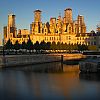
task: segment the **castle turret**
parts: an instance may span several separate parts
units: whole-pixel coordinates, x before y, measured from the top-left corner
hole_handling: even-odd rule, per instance
[[[79,29],[79,33],[85,33],[86,32],[86,28],[84,20],[84,17],[82,15],[78,15],[77,20]]]
[[[72,15],[72,9],[71,8],[67,8],[65,11],[65,16],[64,16],[66,23],[72,23],[73,22]]]
[[[15,17],[17,17],[13,14],[9,14],[8,16],[8,20],[7,33],[7,38],[9,39],[10,38],[10,34],[12,34],[12,37],[16,37],[17,35],[16,27],[15,22]]]
[[[34,13],[34,22],[41,22],[41,12],[43,11],[39,10],[35,10]]]

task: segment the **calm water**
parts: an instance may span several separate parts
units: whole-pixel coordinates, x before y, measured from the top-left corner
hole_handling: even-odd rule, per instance
[[[0,70],[0,100],[87,100],[100,100],[100,78],[98,75],[94,74],[89,74],[91,75],[85,74],[87,75],[81,74],[83,75],[79,74],[79,66],[77,65],[63,65],[63,69],[63,72],[62,70],[59,66],[62,66],[60,63],[50,63],[48,64],[34,65],[27,68],[28,67],[22,68],[13,68],[2,70]],[[39,72],[34,72],[34,69],[37,70],[36,68],[41,68],[42,67]],[[49,66],[52,66],[56,68],[58,65],[58,69],[56,70]],[[43,68],[44,70],[44,71],[42,70]],[[33,68],[34,66],[35,68]],[[53,69],[53,73],[52,71]],[[46,68],[48,69],[45,69]],[[48,70],[50,71],[47,71]]]

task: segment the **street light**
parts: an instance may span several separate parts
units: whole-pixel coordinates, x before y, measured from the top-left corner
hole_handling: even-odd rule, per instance
[[[4,36],[3,38],[3,58],[5,56],[5,52],[4,43]]]

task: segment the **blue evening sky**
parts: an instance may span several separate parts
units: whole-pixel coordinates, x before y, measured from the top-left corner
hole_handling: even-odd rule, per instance
[[[2,38],[3,30],[3,26],[6,26],[7,24],[7,19],[8,13],[14,13],[16,16],[16,25],[17,29],[24,29],[22,28],[30,29],[30,25],[34,19],[33,12],[34,10],[38,9],[42,10],[42,22],[46,22],[49,21],[50,17],[58,17],[58,16],[60,12],[63,17],[64,13],[64,10],[69,7],[73,9],[73,17],[74,21],[76,19],[78,14],[82,15],[84,16],[87,28],[87,32],[90,32],[92,30],[96,30],[96,26],[99,22],[100,24],[100,0],[0,0],[0,31],[1,35],[0,35]]]

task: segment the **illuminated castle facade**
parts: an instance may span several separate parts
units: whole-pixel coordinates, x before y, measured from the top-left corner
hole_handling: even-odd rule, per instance
[[[13,44],[18,40],[18,41],[20,44],[24,41],[27,42],[29,38],[30,38],[33,43],[36,43],[37,40],[40,44],[41,41],[49,42],[53,43],[52,42],[58,43],[57,42],[69,44],[79,44],[92,45],[96,45],[96,37],[94,32],[86,33],[86,27],[85,23],[84,18],[82,15],[78,15],[76,20],[73,20],[72,8],[66,8],[64,12],[64,17],[61,17],[59,14],[58,18],[50,18],[50,21],[46,23],[42,23],[41,16],[42,11],[38,10],[35,10],[34,13],[34,20],[30,26],[30,31],[26,29],[19,29],[17,34],[15,22],[15,15],[12,14],[8,15],[8,25],[4,27],[4,36],[5,44],[9,39],[11,40]]]

